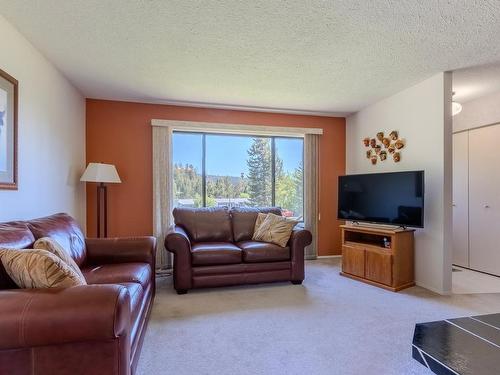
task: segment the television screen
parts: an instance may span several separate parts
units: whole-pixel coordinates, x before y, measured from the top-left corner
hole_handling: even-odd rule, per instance
[[[423,227],[424,197],[424,171],[411,171],[407,172],[377,173],[339,176],[338,205],[338,218],[344,220],[370,222],[402,226]]]

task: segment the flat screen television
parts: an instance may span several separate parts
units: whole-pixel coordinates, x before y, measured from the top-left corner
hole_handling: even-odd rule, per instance
[[[424,223],[424,171],[409,171],[405,172],[376,173],[339,176],[338,203],[338,219],[360,222],[367,222],[400,226],[423,227]]]

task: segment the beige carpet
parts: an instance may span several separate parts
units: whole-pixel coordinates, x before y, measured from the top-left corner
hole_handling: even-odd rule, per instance
[[[418,287],[397,293],[393,293],[339,276],[338,259],[308,261],[306,268],[306,279],[302,287],[284,283],[190,291],[187,295],[177,296],[168,280],[162,280],[159,284],[155,304],[138,367],[138,375],[165,374],[288,374],[430,374],[427,370],[411,358],[411,343],[414,323],[475,314],[500,312],[500,294],[484,294],[439,296]]]

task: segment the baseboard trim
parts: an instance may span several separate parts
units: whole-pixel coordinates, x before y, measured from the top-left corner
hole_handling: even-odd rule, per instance
[[[319,259],[332,258],[340,258],[343,256],[341,255],[328,255],[324,256],[320,256],[316,257]]]

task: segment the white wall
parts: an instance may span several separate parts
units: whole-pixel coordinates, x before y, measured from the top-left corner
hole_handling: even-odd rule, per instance
[[[18,191],[0,190],[0,221],[33,218],[58,212],[68,212],[84,224],[85,220],[85,196],[84,185],[78,182],[78,178],[85,165],[85,101],[82,95],[10,24],[0,15],[0,68],[18,80],[19,86],[18,151]]]
[[[496,123],[500,123],[500,92],[495,92],[497,93],[490,94],[462,104],[463,108],[459,114],[453,117],[453,131],[459,131]]]
[[[451,73],[441,73],[366,108],[347,118],[346,135],[346,173],[360,173],[417,170],[425,170],[425,189],[424,228],[416,231],[415,260],[416,284],[439,293],[451,293],[451,263],[452,213],[451,209],[452,197],[451,173],[452,147],[451,100]],[[398,130],[402,138],[406,139],[406,145],[402,152],[401,162],[395,163],[390,158],[373,166],[365,155],[365,148],[362,144],[363,138],[375,136],[378,131],[390,132],[392,130]]]

